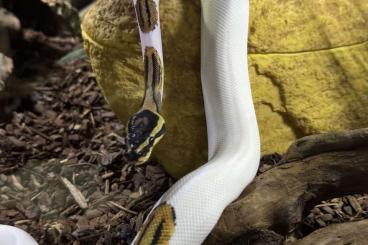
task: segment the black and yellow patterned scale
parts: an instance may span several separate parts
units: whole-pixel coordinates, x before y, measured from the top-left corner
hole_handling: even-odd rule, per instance
[[[137,0],[136,5],[135,3],[136,14],[138,22],[140,29],[143,33],[147,33],[153,31],[156,27],[158,24],[159,17],[158,13],[158,9],[156,3],[152,0]]]
[[[143,227],[139,233],[137,238],[133,245],[169,245],[170,238],[171,238],[175,230],[175,222],[176,218],[174,208],[170,205],[166,203],[163,203],[153,210],[151,215],[145,223]]]
[[[161,40],[160,31],[158,27],[159,23],[158,3],[153,0],[137,0],[134,4],[137,18],[140,29],[141,42],[144,49],[144,73],[145,87],[144,98],[140,110],[130,117],[127,128],[127,139],[128,151],[126,155],[129,160],[141,164],[146,162],[149,158],[155,145],[158,143],[165,133],[165,121],[160,114],[162,99],[162,94],[164,81],[163,77],[163,62],[158,50],[161,49]]]

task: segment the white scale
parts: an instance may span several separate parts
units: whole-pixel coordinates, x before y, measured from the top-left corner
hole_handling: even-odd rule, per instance
[[[21,229],[15,227],[4,225],[0,225],[0,244],[3,245],[38,245],[38,243],[26,232]]]

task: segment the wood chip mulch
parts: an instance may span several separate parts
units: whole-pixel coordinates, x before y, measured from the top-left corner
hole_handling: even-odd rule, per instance
[[[311,231],[328,226],[329,224],[336,223],[340,223],[352,221],[356,221],[368,218],[368,194],[356,194],[339,198],[335,198],[328,200],[324,201],[320,204],[316,205],[305,218],[303,221],[303,225],[309,228]]]
[[[105,103],[87,61],[83,60],[62,68],[56,66],[44,81],[34,84],[27,107],[14,112],[11,119],[0,124],[0,223],[18,226],[31,233],[40,244],[129,244],[150,208],[154,203],[173,182],[158,165],[152,162],[144,166],[138,166],[125,162],[123,156],[125,145],[123,137],[124,129],[123,125]]]

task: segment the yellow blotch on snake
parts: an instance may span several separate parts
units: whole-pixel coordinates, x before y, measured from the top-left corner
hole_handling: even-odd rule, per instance
[[[162,100],[163,78],[163,65],[160,57],[157,51],[154,47],[146,47],[144,55],[144,69],[145,91],[144,98],[142,107],[155,111],[159,112],[161,107]]]
[[[133,245],[169,245],[169,242],[175,230],[175,211],[173,207],[167,203],[163,203],[153,210],[153,212],[149,218],[146,222],[143,228],[140,232],[140,234],[137,240]]]
[[[158,24],[158,12],[156,7],[156,3],[152,0],[137,0],[135,7],[139,26],[142,32],[147,33],[154,30],[156,25]]]

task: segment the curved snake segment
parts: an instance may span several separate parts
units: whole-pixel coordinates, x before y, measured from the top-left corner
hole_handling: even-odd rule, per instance
[[[137,17],[139,25],[140,28],[143,33],[147,33],[154,30],[156,26],[158,23],[158,13],[155,2],[152,0],[137,0],[135,7],[137,13]]]
[[[176,217],[174,208],[170,205],[166,203],[163,203],[156,208],[151,214],[151,215],[145,224],[141,232],[137,241],[134,245],[168,245],[169,241],[173,234],[175,230],[175,223]]]
[[[142,232],[134,241],[136,245],[164,244],[177,245],[196,245],[202,243],[215,225],[225,207],[235,199],[253,179],[258,169],[260,156],[260,142],[256,117],[252,99],[251,88],[247,68],[247,44],[249,17],[249,0],[201,0],[202,12],[201,45],[201,79],[208,132],[208,143],[209,161],[197,169],[176,182],[158,201],[157,206],[169,203],[175,210],[176,220],[172,218],[167,221],[162,216],[160,208],[155,209],[150,215]],[[172,225],[176,230],[164,227],[170,227],[170,220],[174,220]],[[147,40],[143,34],[143,42]]]

